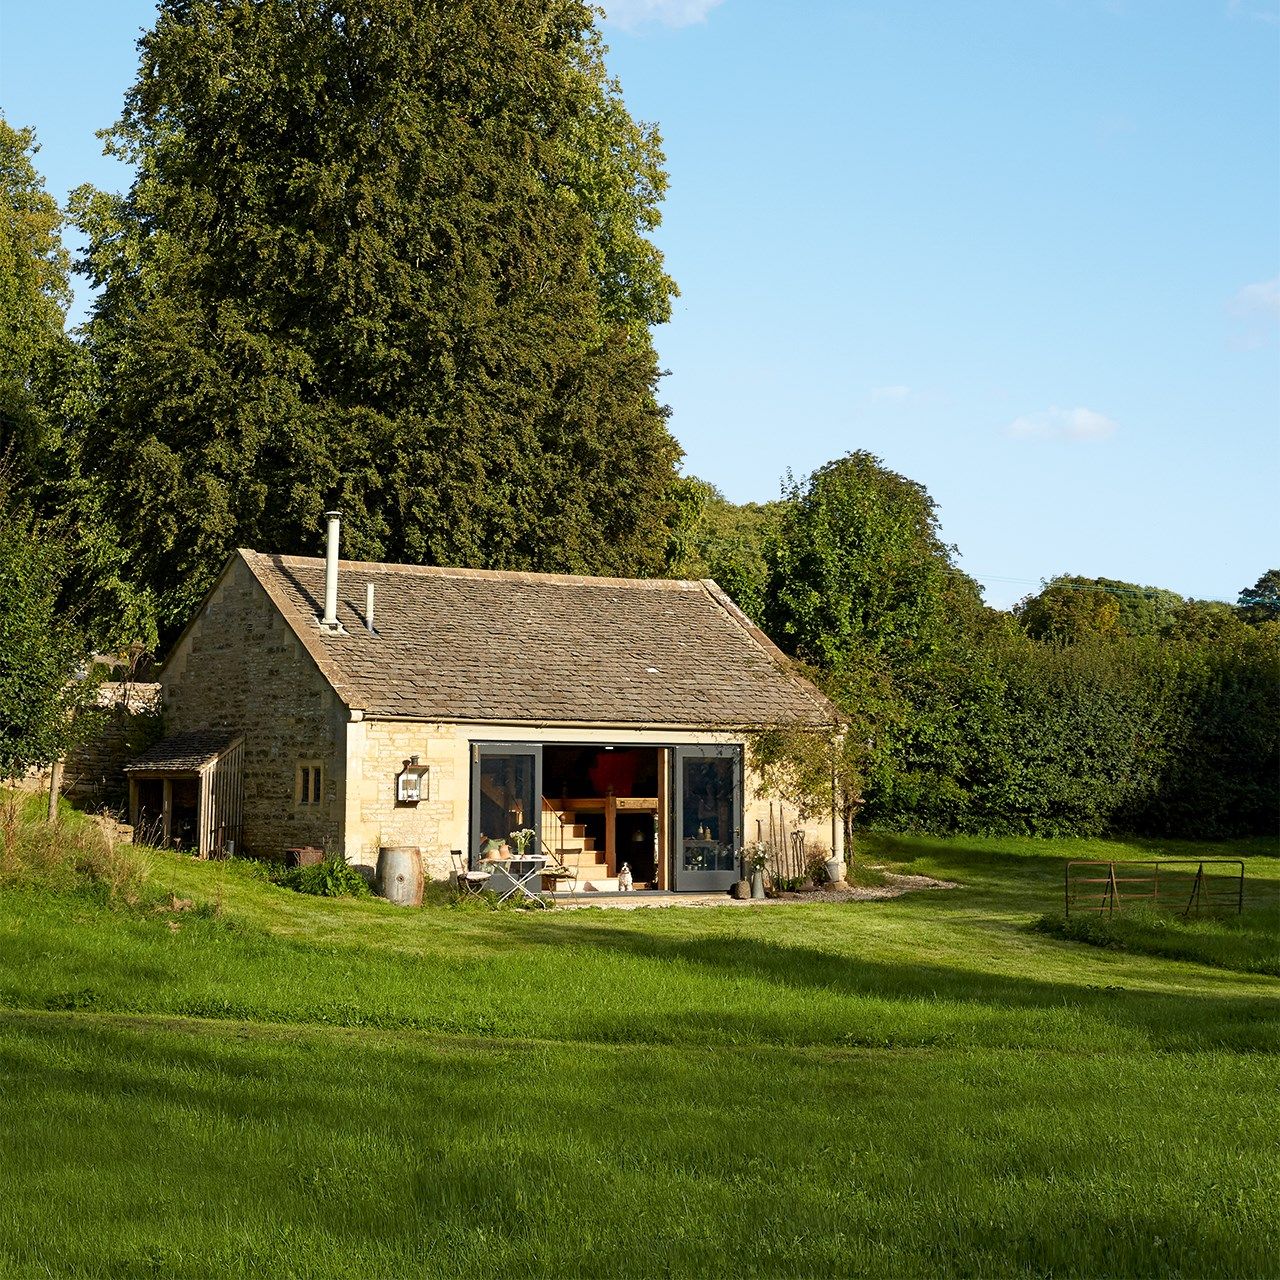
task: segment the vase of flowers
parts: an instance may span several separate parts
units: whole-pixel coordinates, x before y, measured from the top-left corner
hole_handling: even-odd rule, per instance
[[[757,842],[743,850],[743,863],[751,883],[751,899],[764,899],[766,896],[764,884],[764,877],[769,857],[768,851],[764,844]]]
[[[514,846],[516,858],[524,858],[536,833],[531,829],[525,827],[510,833],[508,837],[509,842]]]

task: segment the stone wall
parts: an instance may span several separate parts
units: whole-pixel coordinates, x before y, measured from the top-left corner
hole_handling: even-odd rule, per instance
[[[159,735],[161,691],[159,684],[135,682],[105,682],[95,690],[95,713],[91,728],[69,751],[64,762],[62,793],[80,804],[102,804],[120,809],[127,801],[128,790],[123,765],[154,742]]]
[[[203,728],[229,728],[244,734],[244,804],[243,851],[259,856],[280,857],[286,848],[307,845],[341,847],[347,711],[245,564],[236,558],[193,625],[169,659],[161,675],[166,733]],[[323,765],[323,800],[319,806],[301,806],[297,793],[298,765],[309,760]]]
[[[349,861],[367,871],[375,869],[380,846],[417,846],[422,852],[425,873],[430,879],[446,880],[452,872],[451,849],[466,849],[465,831],[469,801],[469,750],[457,727],[414,722],[366,721],[347,725],[349,785],[346,801],[346,855]],[[413,754],[428,767],[425,798],[414,805],[398,805],[395,798],[396,775]]]
[[[781,847],[797,830],[804,833],[804,847],[806,860],[810,854],[825,853],[827,859],[831,856],[832,835],[830,815],[802,816],[797,806],[760,788],[758,779],[748,771],[744,791],[744,844],[749,845],[761,840],[767,845],[773,832],[775,848]]]

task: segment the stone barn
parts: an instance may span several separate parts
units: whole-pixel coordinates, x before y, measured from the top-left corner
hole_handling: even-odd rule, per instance
[[[305,845],[341,851],[350,863],[371,870],[383,846],[417,847],[429,877],[442,878],[499,847],[574,853],[581,888],[609,891],[625,861],[637,887],[702,892],[727,888],[740,876],[743,845],[785,829],[788,839],[842,860],[838,823],[808,816],[761,791],[747,761],[747,739],[754,728],[785,724],[828,735],[838,730],[836,712],[712,581],[635,580],[349,562],[337,558],[338,521],[332,515],[326,559],[236,552],[175,644],[160,673],[168,738],[130,768],[135,797],[146,782],[153,805],[182,796],[184,831],[209,834],[186,846],[215,852],[222,814],[201,810],[212,803],[233,812],[236,849],[269,858]]]

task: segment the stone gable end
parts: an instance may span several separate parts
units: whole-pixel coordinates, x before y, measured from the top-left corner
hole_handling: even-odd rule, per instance
[[[244,852],[277,858],[286,847],[341,845],[347,710],[240,556],[233,560],[166,663],[163,673],[165,729],[169,733],[206,729],[230,729],[244,736]],[[324,769],[321,804],[300,805],[297,784],[299,765],[316,762]]]

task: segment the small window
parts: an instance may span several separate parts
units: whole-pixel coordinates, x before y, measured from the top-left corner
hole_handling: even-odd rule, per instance
[[[299,806],[313,807],[321,805],[323,797],[323,766],[317,763],[306,762],[299,765],[297,784],[297,802]]]

